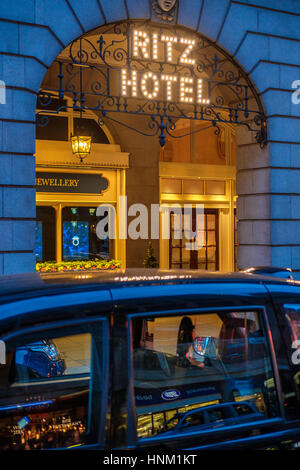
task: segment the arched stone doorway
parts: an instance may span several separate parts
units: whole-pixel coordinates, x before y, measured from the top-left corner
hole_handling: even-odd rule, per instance
[[[178,202],[182,207],[189,201],[192,205],[205,204],[204,246],[191,253],[168,241],[169,247],[153,235],[152,227],[136,238],[122,242],[118,233],[114,245],[114,251],[124,266],[138,267],[142,265],[147,246],[147,240],[151,238],[162,268],[184,268],[218,270],[233,270],[238,263],[234,248],[235,204],[235,160],[231,155],[235,146],[235,126],[246,126],[246,132],[240,132],[240,141],[251,131],[261,144],[265,138],[262,106],[253,85],[243,71],[219,46],[187,29],[138,20],[116,23],[94,30],[74,41],[58,57],[46,74],[38,100],[37,123],[42,126],[58,119],[68,109],[86,122],[86,113],[92,111],[97,115],[100,124],[106,123],[123,149],[131,155],[131,164],[122,178],[127,179],[126,190],[116,187],[115,196],[108,200],[102,194],[97,203],[110,202],[116,208],[118,221],[121,208],[116,195],[126,196],[130,205],[144,204],[152,215],[152,204]],[[177,168],[160,164],[156,136],[162,146],[186,137],[191,138],[181,150],[187,163]],[[76,211],[77,199],[63,197],[60,202],[58,193],[55,205],[57,210],[56,227],[63,225],[63,231],[57,228],[57,258],[60,262],[64,254],[65,244],[60,248],[60,238],[65,236],[65,226],[70,222],[64,222],[62,215],[67,204]],[[162,183],[173,178],[174,183],[183,183],[181,197],[177,200],[171,193],[168,200],[162,187]],[[109,165],[109,157],[96,165],[92,156],[82,162],[80,173],[85,168],[102,169]],[[51,165],[51,158],[47,160],[48,169],[62,168],[57,149]],[[190,122],[181,136],[177,131],[180,120]],[[218,171],[216,164],[232,165],[223,171]],[[206,190],[196,192],[196,183],[201,183]],[[80,197],[80,204],[91,204],[91,200]],[[37,164],[46,163],[37,152]],[[223,144],[224,162],[214,154],[221,154]],[[189,185],[194,186],[194,193],[184,189]],[[40,197],[38,192],[39,204],[45,204],[46,199]],[[63,167],[76,172],[77,165],[69,167]],[[112,180],[114,188],[121,177]],[[205,145],[210,149],[205,157]],[[49,171],[41,175],[52,177]],[[54,207],[53,196],[48,201]]]
[[[5,148],[14,155],[22,155],[22,160],[30,162],[31,171],[27,165],[28,177],[23,176],[22,182],[26,185],[26,215],[34,217],[34,193],[29,186],[33,183],[33,160],[29,155],[34,152],[34,93],[37,93],[46,70],[61,50],[70,42],[85,32],[102,24],[134,18],[153,19],[147,2],[128,1],[114,2],[113,6],[103,1],[89,1],[84,4],[75,1],[68,4],[57,2],[53,7],[45,3],[45,11],[38,10],[39,19],[43,26],[34,28],[25,26],[21,28],[23,36],[26,37],[26,57],[22,59],[27,65],[26,90],[12,92],[30,103],[24,112],[12,113],[14,120],[14,129],[19,129],[21,140],[14,142],[8,128]],[[270,189],[269,152],[267,147],[262,152],[254,141],[243,135],[238,141],[241,145],[238,151],[238,168],[237,185],[239,197],[238,208],[239,228],[239,267],[251,264],[269,264],[275,261],[271,256],[270,217]],[[215,40],[233,54],[236,44],[229,26],[223,26],[226,16],[226,8],[218,8],[212,16],[209,5],[204,8],[181,0],[175,21],[182,26],[196,29]],[[30,217],[23,225],[26,229],[27,236],[23,239],[21,244],[15,244],[12,249],[5,250],[5,258],[2,272],[24,271],[33,269],[34,257],[32,253],[33,239],[33,224]],[[239,53],[238,60],[247,71],[253,66],[247,53]],[[24,212],[24,208],[16,215],[21,219]],[[14,256],[14,263],[8,266],[10,257]],[[251,50],[251,42],[247,42],[247,51]],[[64,19],[60,22],[55,21],[58,16]],[[55,6],[55,14],[50,11]],[[11,194],[15,191],[12,186]],[[242,27],[239,36],[241,37]]]

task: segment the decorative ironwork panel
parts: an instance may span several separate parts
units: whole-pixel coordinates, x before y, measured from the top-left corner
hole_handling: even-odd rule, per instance
[[[100,125],[106,119],[110,119],[142,134],[150,136],[158,135],[161,146],[165,144],[167,136],[173,136],[177,119],[208,121],[210,125],[215,127],[216,135],[220,132],[219,123],[229,123],[243,125],[256,134],[257,141],[263,146],[266,142],[266,121],[261,103],[253,86],[244,72],[223,51],[203,37],[180,27],[154,24],[147,21],[117,23],[101,29],[101,33],[87,35],[71,43],[57,61],[57,88],[41,89],[38,99],[38,109],[37,117],[39,125],[45,125],[51,113],[58,113],[68,108],[64,99],[68,96],[72,98],[72,109],[79,111],[93,110],[98,113]],[[147,129],[136,129],[121,121],[120,113],[145,116],[148,120]],[[54,110],[50,111],[52,101],[55,94],[59,96],[61,104]]]

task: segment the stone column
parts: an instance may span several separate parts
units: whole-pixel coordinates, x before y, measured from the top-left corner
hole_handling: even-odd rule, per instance
[[[261,149],[255,140],[253,135],[246,129],[240,127],[237,131],[237,195],[238,193],[237,206],[238,230],[237,237],[239,245],[238,248],[238,268],[241,269],[252,266],[265,265],[270,265],[271,260],[270,243],[270,183],[269,154],[269,146]]]

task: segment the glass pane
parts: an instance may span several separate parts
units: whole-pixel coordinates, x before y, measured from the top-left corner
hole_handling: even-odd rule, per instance
[[[207,230],[215,230],[216,226],[215,227],[216,223],[216,216],[213,214],[207,214]]]
[[[291,337],[292,337],[292,341],[295,341],[300,339],[300,306],[298,307],[289,306],[285,306],[286,318],[287,318],[290,329]]]
[[[39,262],[43,261],[43,239],[42,226],[42,222],[40,221],[36,221],[35,234],[35,249],[36,261]]]
[[[98,238],[96,232],[96,228],[99,221],[107,216],[100,217],[96,216],[96,207],[66,207],[62,209],[63,248],[63,260],[104,259],[108,260],[112,255],[112,248],[111,243],[108,237],[104,240]]]
[[[215,231],[208,231],[207,234],[207,245],[215,245],[216,241],[216,236]]]
[[[236,209],[234,209],[234,271],[237,271],[237,253],[238,247],[237,230],[237,224],[238,222],[236,214]]]
[[[161,181],[161,191],[162,193],[177,194],[181,194],[181,180],[179,179],[172,179],[162,178]]]
[[[225,195],[226,191],[226,188],[225,181],[216,181],[208,180],[207,179],[205,188],[205,193],[208,195]]]
[[[191,140],[189,135],[184,135],[190,133],[190,121],[187,119],[179,119],[176,123],[176,129],[172,133],[175,137],[173,138],[169,136],[164,147],[161,152],[160,157],[161,161],[187,163],[191,161]]]
[[[190,262],[191,251],[183,249],[182,252],[182,261],[188,263]]]
[[[152,420],[152,416],[150,415],[144,415],[146,416],[142,416],[138,417],[138,426],[140,430],[141,436],[145,438],[151,436],[153,432]]]
[[[101,400],[103,384],[102,375],[102,324],[91,324],[69,329],[69,335],[65,329],[60,334],[57,330],[37,336],[23,337],[15,343],[7,345],[6,365],[0,368],[0,449],[30,450],[68,447],[97,442],[101,416]]]
[[[216,248],[214,247],[207,247],[207,261],[210,262],[214,262],[216,258]]]
[[[84,373],[90,373],[91,336],[86,335],[75,335],[71,337],[58,338],[54,339],[44,339],[16,347],[15,356],[15,382],[21,382],[39,378],[45,378],[57,376],[63,376]]]
[[[182,237],[182,229],[183,231],[182,219],[181,214],[177,214],[171,213],[170,216],[170,220],[171,234],[172,238],[177,239],[181,239]]]
[[[180,261],[180,249],[178,248],[172,248],[172,262],[175,263],[179,263]]]
[[[46,126],[36,125],[36,139],[44,140],[67,141],[69,140],[68,131],[68,117],[64,117],[58,116],[48,115],[49,120]]]
[[[175,433],[185,434],[192,427],[200,431],[217,426],[239,425],[251,421],[255,422],[278,415],[277,399],[272,368],[266,339],[261,326],[257,312],[227,312],[168,317],[140,318],[133,320],[133,334],[135,338],[135,346],[142,345],[144,347],[133,347],[134,369],[134,381],[137,417],[137,431],[140,438],[158,435],[168,437]],[[149,329],[151,324],[152,342],[146,346],[143,336]],[[159,426],[154,425],[149,418],[160,415]],[[147,415],[147,433],[140,420]],[[141,338],[136,342],[137,331]]]
[[[204,262],[199,262],[198,265],[198,269],[201,270],[206,270],[206,263]]]
[[[63,260],[89,259],[89,225],[87,221],[72,221],[68,222],[63,222]]]
[[[176,242],[182,239],[182,229],[172,229],[172,239]]]
[[[197,237],[193,237],[194,233],[188,231],[188,226],[185,224],[185,230],[174,230],[172,234],[171,245],[172,249],[170,253],[170,267],[180,267],[186,269],[207,269],[214,272],[217,268],[217,252],[218,248],[217,243],[217,213],[206,213],[204,219],[205,223],[204,230],[198,230]],[[185,222],[195,220],[196,211],[193,208],[193,213],[185,216]],[[180,262],[180,253],[173,251],[173,247],[177,247],[181,252],[182,263],[181,266],[175,264]],[[175,235],[179,237],[182,236],[182,242],[172,239]],[[171,227],[174,222],[174,217],[171,213]],[[191,223],[191,229],[194,228]]]
[[[236,165],[236,153],[237,147],[236,142],[236,138],[234,134],[231,134],[231,165]]]
[[[295,304],[283,305],[286,321],[281,324],[281,332],[283,335],[286,344],[284,348],[284,353],[288,355],[290,361],[292,374],[291,372],[292,379],[293,387],[292,393],[285,390],[286,406],[290,419],[294,420],[296,416],[299,417],[300,389],[300,305]]]
[[[47,93],[47,95],[51,97],[51,100],[47,99],[47,97],[42,94],[39,95],[37,101],[37,109],[40,110],[44,110],[45,112],[53,110],[51,111],[57,111],[58,108],[62,108],[62,111],[66,111],[67,101],[63,99],[58,98],[53,95]]]
[[[190,269],[190,262],[182,262],[182,269]]]
[[[191,138],[193,143],[192,148],[192,158],[194,163],[202,164],[215,165],[226,165],[226,160],[224,154],[220,145],[219,144],[219,137],[223,136],[216,136],[215,132],[213,127],[209,128],[204,131],[201,130],[207,127],[207,123],[198,121],[193,123],[194,125],[195,134],[191,136]]]
[[[207,262],[207,270],[210,271],[214,271],[216,270],[216,266],[215,262],[211,263],[213,262]]]
[[[75,335],[71,337],[67,338],[58,338],[53,340],[54,345],[59,352],[65,364],[65,375],[69,375],[83,373],[90,373],[91,355],[91,334],[82,334],[80,335]]]
[[[201,262],[206,263],[206,247],[202,248],[202,249],[198,251],[198,262]]]
[[[56,256],[56,213],[54,207],[41,206],[36,207],[36,218],[35,245],[35,249],[36,261],[40,262],[43,261],[51,261],[55,260]]]
[[[197,194],[201,195],[204,194],[204,181],[198,180],[183,180],[183,194]]]
[[[205,246],[206,240],[206,233],[204,231],[200,230],[196,232],[198,233],[197,234],[196,239],[198,247],[201,247],[200,250]]]
[[[94,119],[82,118],[74,118],[74,130],[76,134],[78,128],[80,135],[87,136],[91,136],[92,138],[92,143],[109,144],[109,141],[106,135],[103,130]]]
[[[172,239],[171,244],[172,242],[172,249],[178,249],[176,248],[180,249],[181,245],[181,240],[179,239],[174,239],[176,238]]]
[[[164,428],[165,422],[165,418],[163,413],[156,413],[154,414],[153,415],[153,427],[154,432],[159,432]]]

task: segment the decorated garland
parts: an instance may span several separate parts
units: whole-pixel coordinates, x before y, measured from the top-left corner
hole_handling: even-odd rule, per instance
[[[121,262],[114,260],[107,261],[105,260],[80,260],[82,261],[56,262],[41,262],[36,264],[36,271],[41,273],[46,272],[58,272],[75,271],[98,270],[112,270],[117,269],[121,267]]]

